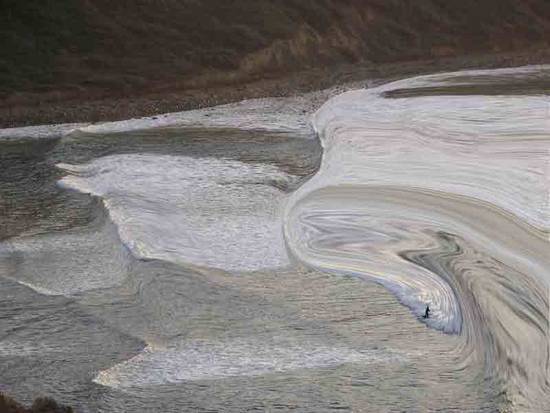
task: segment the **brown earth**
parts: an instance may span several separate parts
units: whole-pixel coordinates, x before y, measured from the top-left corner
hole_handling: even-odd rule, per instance
[[[384,78],[422,72],[464,67],[481,67],[546,62],[550,47],[550,2],[542,0],[201,0],[2,0],[0,6],[0,125],[5,127],[41,123],[111,120],[193,108],[258,96],[283,95],[326,87],[338,82],[370,77]]]
[[[39,398],[34,401],[31,407],[28,408],[24,406],[8,396],[0,393],[0,412],[3,413],[74,413],[72,408],[60,405],[50,398]]]

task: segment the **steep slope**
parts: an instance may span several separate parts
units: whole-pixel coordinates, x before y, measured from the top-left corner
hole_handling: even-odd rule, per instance
[[[530,48],[547,49],[550,44],[550,3],[546,0],[279,0],[116,0],[1,0],[0,8],[0,109],[5,110],[35,102],[61,102],[69,99],[88,100],[134,96],[233,84],[279,76],[305,69],[330,67],[334,64],[362,62],[374,64],[463,55],[473,53],[524,51]]]

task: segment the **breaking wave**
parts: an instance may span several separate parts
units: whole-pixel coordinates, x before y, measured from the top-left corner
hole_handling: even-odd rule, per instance
[[[548,74],[548,68],[524,68],[507,70],[468,72],[422,77],[397,82],[375,89],[348,92],[330,100],[315,114],[314,123],[324,150],[321,171],[294,194],[288,205],[285,223],[285,234],[289,249],[298,261],[319,269],[348,274],[379,282],[389,289],[423,321],[435,328],[462,335],[464,363],[483,363],[488,377],[501,384],[510,405],[541,409],[550,394],[549,373],[548,283],[550,278],[548,187],[549,180],[550,121],[548,96],[495,93],[507,83]],[[427,304],[433,312],[429,320],[421,317]],[[455,92],[465,85],[471,89],[467,95]]]
[[[251,271],[263,268],[286,266],[288,262],[280,221],[282,206],[286,198],[284,188],[295,178],[281,171],[276,167],[263,164],[248,164],[236,161],[212,158],[194,158],[182,156],[139,154],[125,154],[104,157],[84,165],[71,165],[61,164],[57,166],[71,173],[59,182],[62,186],[101,197],[113,222],[117,225],[121,239],[134,255],[140,258],[166,260],[171,262],[218,268],[229,271]]]
[[[448,334],[460,334],[463,365],[483,364],[487,377],[500,385],[509,405],[521,409],[542,409],[550,394],[549,305],[549,192],[550,114],[548,96],[505,91],[509,82],[524,82],[549,75],[547,67],[461,72],[403,80],[372,89],[348,92],[331,99],[314,115],[313,124],[323,145],[323,161],[317,174],[290,196],[283,189],[295,178],[272,166],[219,159],[160,155],[112,155],[84,165],[58,165],[70,173],[60,185],[101,197],[119,231],[120,237],[134,255],[232,271],[252,271],[289,265],[289,256],[307,267],[374,280],[392,291],[421,321]],[[260,374],[276,369],[281,363],[299,368],[308,350],[259,348],[255,356],[240,358],[225,350],[190,347],[185,343],[169,349],[147,349],[139,356],[100,374],[96,380],[104,385],[131,386],[148,378],[154,383],[217,377],[224,371],[233,371],[235,375]],[[329,365],[364,359],[362,354],[324,348],[313,354],[310,365]],[[205,372],[201,360],[213,353],[214,364]],[[433,314],[427,320],[421,317],[428,304]],[[166,373],[160,378],[149,374],[160,369]],[[192,364],[196,369],[179,369]]]

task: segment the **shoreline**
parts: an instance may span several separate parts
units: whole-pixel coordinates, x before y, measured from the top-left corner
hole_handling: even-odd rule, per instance
[[[473,55],[449,58],[388,63],[379,65],[365,63],[353,65],[348,64],[322,69],[314,69],[298,72],[283,76],[215,86],[207,88],[181,90],[177,88],[171,90],[169,85],[163,88],[171,92],[147,91],[130,96],[109,96],[98,99],[90,98],[85,95],[61,100],[39,94],[25,97],[26,103],[10,103],[8,99],[0,104],[0,130],[33,126],[72,124],[91,124],[132,119],[205,108],[257,98],[280,97],[292,97],[310,92],[321,91],[353,83],[370,81],[377,85],[410,76],[466,69],[485,69],[550,63],[550,50],[542,49],[516,53]]]
[[[365,80],[359,82],[347,82],[342,86],[336,87],[316,93],[310,94],[317,99],[309,105],[306,109],[306,106],[301,106],[295,109],[293,113],[302,113],[302,111],[306,110],[314,110],[317,104],[321,102],[324,98],[332,96],[330,94],[338,93],[357,86],[362,87],[360,86],[365,83]],[[363,104],[358,107],[367,109],[371,108],[371,104]],[[297,98],[290,97],[283,99],[279,99],[279,102],[292,100]],[[276,121],[281,121],[280,116],[284,116],[284,113],[277,112],[278,117]],[[136,168],[126,168],[129,170],[133,170]],[[308,99],[303,99],[304,95],[301,95],[303,101]],[[286,127],[289,123],[284,122]],[[276,99],[265,99],[268,100],[278,100]],[[202,112],[206,112],[209,110],[204,110]],[[250,114],[245,112],[246,116]],[[486,176],[485,174],[481,174],[481,176]],[[233,119],[233,116],[228,117]],[[355,146],[350,146],[351,149]],[[360,119],[364,119],[362,116]],[[310,95],[305,95],[309,97]],[[369,196],[371,194],[366,194]]]

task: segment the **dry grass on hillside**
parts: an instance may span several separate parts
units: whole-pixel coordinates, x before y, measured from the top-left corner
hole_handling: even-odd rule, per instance
[[[143,90],[160,89],[164,86],[186,88],[220,83],[236,82],[337,63],[368,61],[376,63],[442,56],[452,56],[475,52],[503,52],[550,44],[550,2],[543,0],[422,0],[116,0],[3,0],[0,7],[0,91],[5,97],[24,90],[64,98],[66,93],[100,95],[137,95]]]

